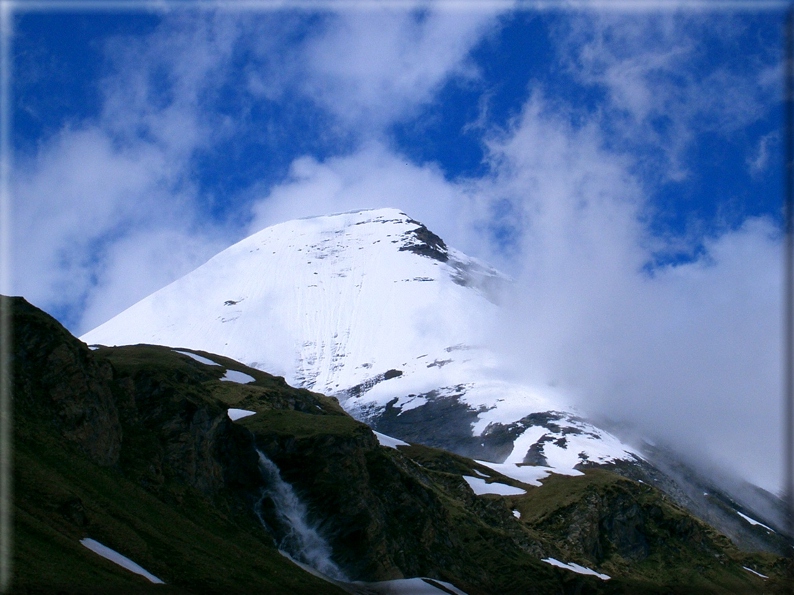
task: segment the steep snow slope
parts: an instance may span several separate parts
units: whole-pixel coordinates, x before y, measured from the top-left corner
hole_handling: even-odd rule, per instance
[[[498,463],[537,465],[575,475],[574,467],[583,461],[600,462],[634,458],[634,451],[610,435],[577,418],[559,397],[502,381],[497,359],[482,346],[481,338],[496,316],[499,286],[508,280],[494,269],[447,246],[442,239],[397,209],[381,209],[291,221],[262,230],[229,248],[194,271],[148,297],[81,338],[89,344],[115,345],[149,343],[197,349],[231,357],[253,367],[284,375],[289,383],[338,397],[347,410],[387,434],[444,447]]]
[[[404,371],[434,364],[440,368],[450,360],[451,351],[469,348],[479,325],[488,323],[495,307],[486,292],[498,273],[451,249],[401,212],[389,209],[292,221],[263,230],[225,250],[198,269],[143,300],[82,338],[89,343],[124,344],[143,342],[198,348],[227,356],[262,369],[276,369],[292,383],[331,394],[359,384],[392,368]]]

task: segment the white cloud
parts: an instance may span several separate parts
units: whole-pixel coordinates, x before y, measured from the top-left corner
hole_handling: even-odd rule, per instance
[[[225,248],[229,242],[222,238],[207,235],[181,226],[176,228],[162,227],[151,227],[137,230],[110,244],[97,270],[97,283],[88,294],[78,327],[78,333],[93,329],[130,305],[147,296],[194,269]]]
[[[738,56],[741,38],[746,28],[741,15],[689,12],[666,12],[659,14],[624,14],[605,12],[571,19],[557,29],[560,56],[575,79],[605,94],[606,101],[598,106],[604,124],[619,134],[616,139],[644,149],[653,148],[662,153],[664,159],[654,161],[652,167],[661,167],[660,177],[681,181],[689,175],[686,153],[700,133],[707,131],[728,135],[766,117],[770,106],[778,100],[781,86],[781,73],[778,47],[760,47],[753,56]],[[724,49],[720,54],[708,54],[706,49],[716,45]]]
[[[754,176],[757,176],[766,170],[770,163],[770,159],[777,155],[780,150],[780,135],[778,131],[773,131],[761,137],[758,142],[752,154],[746,160],[749,172]]]
[[[138,143],[145,141],[155,144],[174,158],[185,159],[194,151],[218,141],[219,125],[216,94],[227,80],[227,69],[243,34],[240,22],[224,15],[181,12],[163,21],[156,31],[145,37],[123,36],[109,39],[106,45],[110,73],[101,83],[103,103],[99,124],[109,133],[127,142]]]
[[[770,222],[753,218],[737,231],[727,231],[705,243],[705,254],[695,262],[658,269],[650,276],[643,268],[661,239],[652,237],[643,223],[646,200],[641,184],[631,176],[632,162],[605,149],[600,130],[589,125],[575,130],[562,115],[550,112],[539,98],[531,99],[511,133],[489,142],[497,172],[481,192],[511,202],[512,212],[520,214],[520,247],[522,264],[504,325],[495,330],[496,340],[526,381],[577,398],[584,412],[628,422],[685,450],[708,455],[712,461],[769,488],[776,489],[779,476],[780,328],[780,242]]]
[[[169,281],[168,275],[184,274],[222,247],[213,241],[218,232],[197,227],[190,195],[175,190],[179,180],[167,155],[151,145],[143,143],[127,148],[119,148],[97,127],[79,130],[64,130],[31,161],[19,164],[15,177],[13,219],[14,269],[13,290],[46,309],[53,310],[80,304],[81,314],[73,313],[68,322],[78,330],[88,330],[87,324],[102,322],[96,315],[97,310],[112,316]],[[166,251],[162,246],[163,234],[175,235]],[[152,250],[158,250],[156,259],[151,258]],[[194,257],[185,257],[187,248]],[[203,250],[195,245],[206,243]]]
[[[496,10],[445,10],[429,9],[410,11],[403,9],[378,8],[369,10],[342,12],[332,16],[321,33],[307,41],[304,52],[307,74],[303,86],[305,93],[348,125],[369,127],[366,132],[379,133],[382,127],[413,113],[416,108],[433,100],[436,92],[452,76],[477,77],[477,68],[467,58],[470,50],[496,23]]]
[[[57,311],[78,333],[116,313],[203,261],[219,248],[218,237],[235,238],[220,223],[200,225],[197,189],[190,179],[191,154],[217,139],[223,129],[202,109],[205,95],[212,90],[213,79],[229,58],[235,33],[233,23],[212,17],[168,20],[153,34],[144,39],[124,38],[108,42],[108,61],[115,66],[100,85],[103,96],[102,112],[95,118],[66,128],[42,141],[37,152],[19,161],[14,173],[12,289],[49,311]],[[155,90],[157,76],[165,81]],[[162,242],[171,237],[169,250]]]

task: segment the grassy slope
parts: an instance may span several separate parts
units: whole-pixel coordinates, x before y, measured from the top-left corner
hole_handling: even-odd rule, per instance
[[[345,415],[335,400],[289,387],[282,380],[219,356],[204,354],[209,359],[257,378],[250,386],[219,381],[223,368],[203,365],[164,347],[136,346],[98,350],[96,356],[111,362],[118,376],[154,388],[154,415],[124,426],[124,444],[118,466],[109,468],[91,463],[77,447],[62,440],[55,426],[22,410],[16,421],[16,552],[15,591],[20,592],[124,592],[331,593],[336,589],[295,567],[278,553],[251,513],[229,504],[233,496],[222,491],[211,497],[168,479],[159,490],[144,490],[140,481],[158,437],[156,424],[180,414],[188,403],[217,414],[232,406],[259,412],[238,425],[262,435],[318,447],[357,445],[363,472],[350,473],[362,486],[338,481],[348,462],[337,463],[332,455],[314,462],[320,472],[311,479],[326,496],[344,505],[360,486],[362,493],[376,485],[387,501],[424,491],[443,519],[454,531],[448,534],[440,524],[425,524],[406,555],[426,556],[419,551],[428,544],[443,545],[436,565],[421,572],[455,583],[475,593],[577,592],[664,593],[767,593],[773,587],[740,568],[745,564],[767,574],[779,574],[779,559],[741,556],[725,539],[668,503],[655,489],[595,470],[582,477],[551,477],[538,489],[505,478],[503,482],[527,488],[529,493],[519,497],[473,496],[460,477],[476,469],[493,476],[493,472],[464,457],[421,446],[405,448],[358,448],[370,438],[368,428]],[[627,560],[614,552],[607,541],[597,565],[570,534],[571,526],[598,513],[597,502],[634,501],[643,511],[655,511],[644,529],[656,549],[644,560]],[[84,549],[77,540],[89,536],[123,553],[168,583],[157,587]],[[615,579],[605,582],[557,569],[539,561],[538,547],[566,562],[575,561],[611,574]],[[403,540],[412,534],[412,516],[399,505],[388,516],[373,520],[375,526],[394,522],[394,511],[407,516],[388,530]],[[120,403],[123,418],[136,404]],[[510,507],[522,511],[520,523],[511,517]],[[401,475],[394,470],[412,465],[418,467]],[[524,544],[511,551],[508,542]]]
[[[15,589],[20,592],[60,590],[96,593],[97,589],[118,592],[147,591],[153,588],[160,592],[234,592],[313,593],[331,591],[330,586],[297,568],[278,553],[263,530],[248,519],[226,518],[202,495],[188,491],[181,505],[167,504],[121,476],[116,470],[99,467],[44,433],[36,433],[34,441],[18,435],[15,452]],[[169,589],[156,586],[99,557],[79,544],[79,539],[89,536],[126,555],[169,584]]]
[[[602,532],[598,541],[600,570],[612,576],[624,577],[617,592],[666,593],[734,593],[769,592],[776,581],[769,583],[741,568],[746,565],[768,575],[779,575],[779,558],[770,555],[742,553],[725,537],[688,514],[653,487],[626,479],[604,470],[590,469],[582,476],[570,477],[553,475],[546,479],[541,487],[530,488],[525,496],[510,497],[512,504],[521,514],[521,521],[561,545],[567,562],[573,561],[592,567],[594,560],[581,546],[583,537],[576,534],[576,522],[586,515],[599,515],[599,502],[624,502],[617,515],[629,516],[637,511],[643,518],[637,521],[649,550],[647,557],[636,559],[622,553],[604,530],[604,519],[599,522]]]
[[[41,410],[39,404],[21,403],[16,412],[14,449],[14,563],[12,593],[149,593],[333,593],[342,591],[302,570],[278,553],[271,539],[252,514],[240,514],[239,507],[228,506],[228,494],[220,493],[213,499],[188,486],[173,484],[156,496],[128,477],[139,465],[130,460],[159,438],[144,425],[125,426],[125,440],[119,465],[107,468],[93,463],[73,444],[65,442],[47,416],[30,415]],[[230,386],[212,378],[214,370],[162,348],[135,347],[124,349],[109,349],[95,355],[109,358],[122,376],[143,369],[166,378],[176,375],[186,381],[181,392],[162,402],[163,410],[184,399],[224,411],[224,404],[212,397],[213,390],[202,390],[204,382],[215,386],[227,399],[244,401],[254,394],[290,392],[279,379],[262,373],[257,387]],[[158,586],[98,556],[78,543],[83,537],[91,537],[125,555],[168,584]]]
[[[747,554],[739,551],[728,539],[684,511],[653,487],[629,480],[606,470],[590,469],[582,476],[551,475],[537,488],[503,477],[469,459],[439,449],[418,445],[398,448],[400,452],[440,475],[475,475],[474,470],[488,474],[504,483],[527,489],[526,495],[506,497],[487,495],[479,498],[500,502],[521,513],[520,523],[529,534],[557,553],[553,556],[564,562],[575,562],[614,577],[609,582],[593,582],[589,587],[601,592],[628,593],[771,593],[785,590],[780,581],[785,569],[782,558],[767,554]],[[648,556],[637,559],[622,556],[604,528],[609,516],[623,520],[633,513],[645,517],[640,528],[650,549]],[[581,545],[589,540],[597,542],[598,555],[594,556]],[[773,578],[764,580],[745,570],[744,565]]]

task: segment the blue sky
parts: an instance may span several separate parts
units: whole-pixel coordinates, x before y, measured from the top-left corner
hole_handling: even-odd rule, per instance
[[[694,419],[683,427],[689,437],[706,418],[721,417],[714,436],[741,432],[748,442],[778,423],[781,158],[781,11],[686,10],[656,9],[535,11],[488,3],[438,5],[406,2],[379,8],[366,4],[298,10],[17,12],[12,41],[13,144],[15,151],[12,209],[12,290],[56,315],[72,332],[85,332],[254,231],[293,217],[385,206],[402,208],[460,249],[499,265],[517,281],[501,343],[536,382],[562,382],[606,415],[681,427],[680,414]],[[756,469],[778,435],[775,427],[746,467]],[[774,485],[777,461],[766,458],[762,481]],[[748,406],[758,411],[758,423],[742,425]],[[661,412],[643,404],[669,402]],[[705,356],[693,367],[692,351]]]

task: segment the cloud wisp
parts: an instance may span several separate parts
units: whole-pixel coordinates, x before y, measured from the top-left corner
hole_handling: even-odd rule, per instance
[[[659,242],[642,223],[646,199],[641,182],[633,178],[631,160],[607,151],[596,127],[573,128],[561,116],[545,112],[541,100],[531,100],[511,134],[491,142],[492,157],[500,164],[482,194],[508,201],[520,227],[516,249],[519,263],[514,290],[508,294],[503,325],[496,329],[494,340],[519,377],[543,390],[574,398],[583,412],[640,429],[643,435],[666,441],[682,451],[704,455],[718,465],[775,491],[780,471],[781,289],[780,231],[769,218],[748,218],[742,226],[705,240],[705,250],[697,260],[648,268]]]

